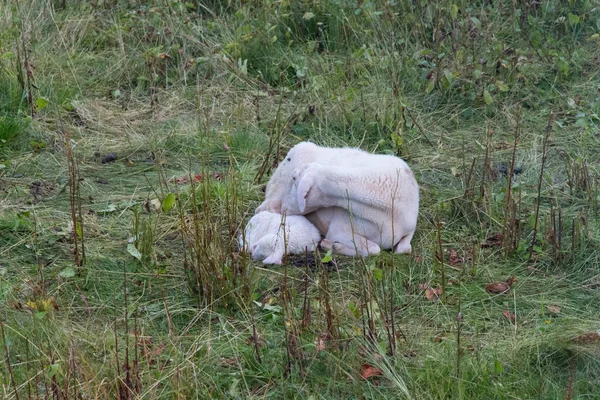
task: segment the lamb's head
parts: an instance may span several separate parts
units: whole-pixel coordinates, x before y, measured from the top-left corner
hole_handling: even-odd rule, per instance
[[[294,182],[292,178],[294,170],[299,168],[304,164],[312,162],[315,159],[318,148],[314,143],[308,142],[301,142],[293,147],[288,153],[279,165],[268,182],[265,193],[265,200],[256,210],[257,213],[263,211],[269,211],[281,213],[284,200],[289,194],[293,190]],[[288,211],[291,215],[293,213]]]
[[[238,241],[240,250],[246,252],[252,253],[252,247],[260,240],[263,235],[262,233],[269,229],[269,227],[273,220],[278,215],[268,212],[260,212],[253,216],[248,222],[244,230],[244,234],[239,236]]]

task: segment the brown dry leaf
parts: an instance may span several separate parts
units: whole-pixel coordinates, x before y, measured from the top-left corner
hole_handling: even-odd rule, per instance
[[[212,174],[213,179],[218,180],[216,181],[221,181],[225,178],[225,174],[224,173],[220,173],[216,172]]]
[[[152,339],[151,337],[143,336],[138,336],[138,345],[140,349],[142,356],[146,356],[150,353],[150,349],[152,346]]]
[[[449,265],[454,266],[460,265],[464,263],[464,258],[459,256],[457,250],[453,249],[449,249]]]
[[[327,346],[327,339],[329,335],[326,333],[320,333],[315,340],[315,350],[318,352],[324,350],[326,350]]]
[[[222,364],[226,366],[233,366],[235,367],[239,365],[239,360],[235,357],[231,358],[227,358],[222,360]]]
[[[159,211],[162,207],[162,203],[159,198],[154,198],[156,199],[149,200],[147,208],[149,212],[150,206],[156,211]]]
[[[493,283],[486,285],[486,291],[493,294],[499,294],[506,293],[510,290],[510,286],[508,283],[504,282],[495,282],[497,283]]]
[[[508,149],[512,147],[512,145],[506,142],[497,142],[499,143],[495,143],[494,147],[498,150],[504,150]]]
[[[558,314],[562,311],[561,310],[559,306],[551,305],[547,305],[546,308],[547,311],[552,314]]]
[[[486,242],[479,244],[483,248],[489,248],[497,246],[501,246],[503,241],[503,234],[499,232],[499,233],[494,234],[486,238]]]
[[[379,369],[367,364],[362,364],[361,368],[361,372],[360,374],[363,379],[367,379],[374,376],[379,376],[383,375],[382,371]]]
[[[153,350],[151,354],[155,357],[161,355],[164,350],[166,347],[166,343],[161,343]]]
[[[504,310],[502,314],[512,323],[515,324],[516,320],[516,315],[513,313],[507,310]]]
[[[266,295],[261,301],[261,307],[264,308],[266,304],[272,304],[273,300],[273,297],[269,294],[270,295]]]
[[[439,343],[446,339],[445,334],[446,333],[437,333],[432,339],[433,342],[435,343]]]
[[[437,289],[429,287],[425,289],[425,295],[428,301],[436,302],[439,298],[442,292],[441,289]]]
[[[514,276],[509,278],[506,281],[507,285],[508,284],[511,288],[513,284],[518,281]]]
[[[181,176],[179,177],[172,178],[168,181],[170,182],[174,182],[177,184],[185,184],[190,183],[190,177],[188,176]],[[192,178],[194,182],[202,182],[204,178],[202,174],[194,174]]]
[[[573,342],[579,344],[584,344],[599,343],[600,341],[600,333],[596,332],[592,332],[594,333],[590,333],[582,335],[581,335],[573,339]]]

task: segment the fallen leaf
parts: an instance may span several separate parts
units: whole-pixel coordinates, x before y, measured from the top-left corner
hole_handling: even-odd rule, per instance
[[[486,291],[490,293],[497,294],[507,293],[510,289],[510,285],[508,283],[504,282],[495,282],[497,283],[493,283],[486,285]]]
[[[414,258],[415,262],[416,262],[420,263],[424,261],[424,257],[422,255],[418,255],[418,254],[414,256]]]
[[[362,364],[361,368],[361,372],[360,374],[363,379],[367,379],[371,377],[384,375],[380,369],[379,369],[367,364]]]
[[[214,172],[212,176],[214,180],[221,181],[225,178],[225,174],[223,173]]]
[[[157,198],[150,200],[149,203],[153,208],[155,211],[159,211],[162,207],[162,202]]]
[[[65,267],[58,275],[64,278],[70,278],[74,276],[75,276],[75,272],[73,268],[71,267]]]
[[[141,261],[142,257],[142,255],[132,242],[127,245],[127,250],[132,256],[140,261]]]
[[[511,288],[513,284],[518,281],[514,276],[509,278],[506,281],[507,285],[508,284]]]
[[[483,248],[489,248],[497,246],[501,246],[503,241],[503,234],[501,233],[496,233],[491,236],[487,237],[485,242],[480,245]]]
[[[166,343],[161,343],[152,351],[151,355],[155,357],[161,355],[164,350],[166,346]]]
[[[235,357],[231,357],[233,358],[227,358],[222,360],[222,364],[226,366],[238,366],[239,364],[239,360]]]
[[[561,311],[560,307],[558,306],[551,305],[547,305],[546,308],[547,311],[552,314],[559,314]]]
[[[192,179],[195,182],[202,182],[204,178],[202,174],[194,174],[191,180],[189,175],[177,177],[174,177],[169,180],[169,182],[174,182],[177,184],[186,184],[191,182]]]
[[[315,340],[315,349],[318,353],[318,351],[326,350],[327,346],[327,340],[329,336],[327,333],[320,333]]]
[[[440,288],[436,289],[429,287],[425,289],[425,295],[428,301],[436,302],[439,298],[442,292]]]
[[[504,310],[502,314],[512,323],[515,324],[516,320],[516,315],[513,313],[507,310]]]
[[[445,334],[446,333],[437,333],[432,339],[433,342],[435,343],[439,343],[446,339]]]
[[[464,258],[459,256],[457,250],[453,249],[449,249],[449,260],[448,262],[450,266],[454,266],[454,267],[462,265],[464,262]],[[459,268],[457,269],[461,269],[463,268]]]
[[[162,203],[162,211],[166,213],[170,211],[173,207],[175,205],[176,197],[173,193],[169,193],[165,198]]]
[[[596,332],[592,332],[587,334],[581,335],[573,339],[573,342],[579,344],[587,344],[596,343],[600,342],[600,333]]]

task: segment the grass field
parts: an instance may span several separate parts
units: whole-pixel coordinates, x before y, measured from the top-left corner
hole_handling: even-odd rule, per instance
[[[481,1],[199,0],[5,0],[0,5],[0,336],[0,397],[9,399],[168,398],[312,399],[395,398],[428,399],[595,399],[600,398],[600,129],[600,4],[596,1]],[[408,161],[421,187],[421,211],[411,256],[386,253],[362,259],[316,254],[289,257],[283,266],[264,266],[237,252],[236,235],[265,195],[262,190],[274,168],[290,147],[304,139],[327,146],[356,146],[374,153],[396,154]]]

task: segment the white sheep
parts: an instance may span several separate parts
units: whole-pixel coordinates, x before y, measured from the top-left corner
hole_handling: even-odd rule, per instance
[[[267,186],[265,200],[255,211],[285,212],[288,216],[303,215],[316,226],[325,239],[320,245],[326,249],[331,248],[335,254],[364,255],[379,253],[381,249],[392,249],[398,253],[409,253],[412,247],[410,243],[416,228],[419,204],[419,187],[410,168],[402,159],[389,155],[376,155],[354,148],[333,148],[321,147],[309,142],[302,142],[292,148],[274,173]]]
[[[301,254],[308,250],[310,252],[314,251],[321,240],[321,236],[317,228],[303,216],[287,216],[277,213],[262,211],[253,216],[247,224],[245,230],[245,239],[240,235],[240,248],[250,252],[253,260],[262,260],[264,264],[281,264],[284,254]]]

